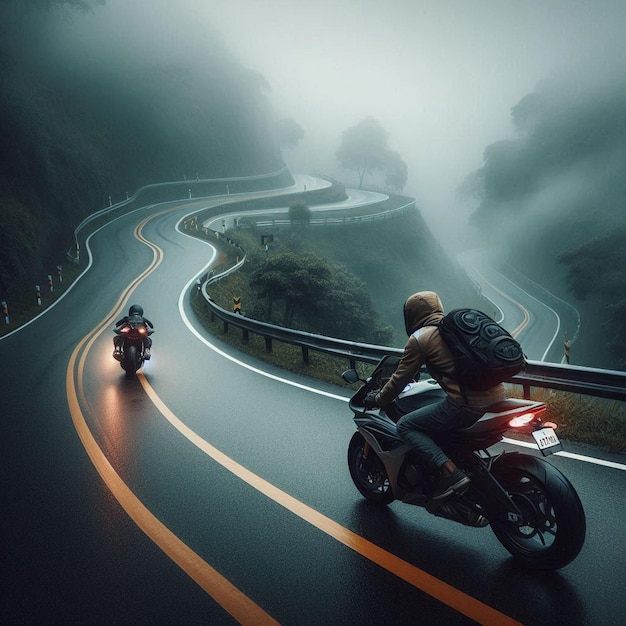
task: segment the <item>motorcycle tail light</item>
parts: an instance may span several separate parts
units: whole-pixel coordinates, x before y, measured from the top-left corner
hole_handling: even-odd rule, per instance
[[[145,327],[140,327],[138,330],[139,333],[142,334],[146,334],[147,331],[146,331]]]
[[[525,413],[519,415],[511,419],[509,422],[510,427],[514,428],[518,428],[526,426],[530,424],[535,421],[539,421],[539,416],[545,412],[546,408],[545,406],[540,406],[532,411]]]
[[[513,428],[517,428],[525,426],[529,424],[534,421],[536,417],[534,413],[530,412],[531,413],[525,413],[521,415],[517,416],[509,421],[509,426]]]
[[[127,326],[126,326],[122,328],[120,332],[124,333],[128,333],[130,330],[131,329]]]

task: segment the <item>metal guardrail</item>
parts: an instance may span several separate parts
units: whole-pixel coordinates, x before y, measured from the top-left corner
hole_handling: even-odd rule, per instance
[[[404,350],[398,348],[353,342],[305,332],[278,326],[248,318],[230,312],[216,304],[207,292],[207,288],[213,281],[221,279],[221,274],[205,282],[202,287],[202,293],[211,312],[212,319],[218,318],[223,321],[225,333],[230,325],[242,330],[244,342],[248,340],[250,332],[264,337],[267,351],[272,352],[272,341],[278,341],[301,347],[304,364],[309,364],[309,351],[312,350],[345,358],[353,369],[358,362],[375,364],[386,354],[401,356]],[[525,397],[529,397],[531,387],[547,388],[574,393],[622,401],[626,401],[626,372],[567,365],[561,365],[535,361],[529,361],[525,371],[511,378],[508,382],[523,386]]]
[[[150,184],[143,186],[136,190],[132,196],[128,196],[125,200],[115,203],[110,202],[109,206],[103,208],[85,217],[73,231],[74,249],[67,251],[66,255],[69,260],[73,262],[78,262],[80,258],[80,249],[79,234],[85,226],[102,216],[115,211],[123,207],[134,203],[140,194],[149,190],[158,189],[165,189],[169,187],[177,187],[183,184],[193,186],[200,184],[223,182],[224,183],[230,183],[240,181],[254,181],[266,179],[270,179],[288,171],[287,166],[271,173],[247,176],[206,179],[205,178],[192,180],[174,181]]]
[[[313,212],[311,219],[307,221],[307,225],[314,226],[329,226],[370,222],[383,220],[391,218],[408,210],[416,207],[416,202],[412,201],[401,206],[378,212],[359,215],[351,215],[333,216],[331,209],[322,211],[319,213],[328,213],[329,215],[318,217]],[[264,218],[258,215],[258,219],[246,216],[246,219],[254,221],[257,227],[284,228],[290,227],[294,224],[290,218]],[[380,202],[376,202],[372,205],[380,204]]]

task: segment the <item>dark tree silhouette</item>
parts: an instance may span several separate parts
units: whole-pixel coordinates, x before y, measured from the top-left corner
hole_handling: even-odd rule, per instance
[[[363,181],[367,175],[377,171],[385,172],[387,176],[386,184],[394,189],[401,190],[406,182],[407,174],[407,167],[399,154],[387,148],[388,134],[378,121],[371,117],[367,117],[358,124],[344,131],[340,146],[336,153],[337,158],[344,169],[356,171],[359,178],[359,187],[363,187]]]

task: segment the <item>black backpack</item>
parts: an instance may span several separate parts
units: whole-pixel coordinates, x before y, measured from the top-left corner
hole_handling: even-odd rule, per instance
[[[520,345],[509,332],[487,315],[475,309],[464,308],[451,311],[437,324],[441,335],[454,357],[455,378],[463,390],[485,391],[507,380],[524,369],[526,365],[526,358]]]

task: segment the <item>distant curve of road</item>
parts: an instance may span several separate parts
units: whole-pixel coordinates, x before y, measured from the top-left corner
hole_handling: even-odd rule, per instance
[[[472,529],[426,515],[425,511],[395,503],[383,511],[364,503],[350,481],[345,460],[347,444],[354,428],[346,405],[347,391],[278,370],[239,353],[205,331],[195,318],[186,295],[214,257],[212,246],[183,234],[177,226],[191,212],[214,203],[207,199],[142,208],[103,227],[88,242],[93,265],[62,301],[26,328],[0,341],[0,359],[11,366],[1,383],[5,418],[0,446],[6,514],[2,516],[2,568],[6,585],[1,614],[7,623],[171,623],[394,624],[398,623],[449,624],[580,624],[619,623],[624,611],[623,564],[614,557],[626,548],[619,507],[626,493],[622,470],[559,456],[552,460],[576,485],[588,515],[588,540],[578,560],[560,572],[533,575],[516,569],[488,529]],[[111,324],[134,301],[140,302],[155,325],[153,357],[137,380],[127,380],[112,357]]]

